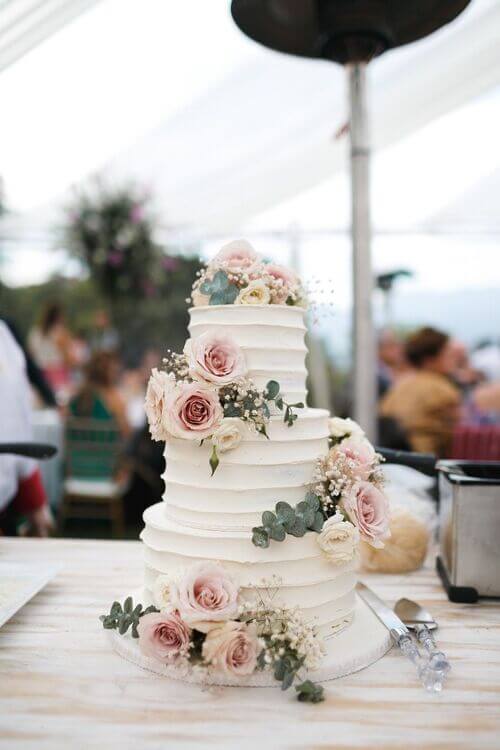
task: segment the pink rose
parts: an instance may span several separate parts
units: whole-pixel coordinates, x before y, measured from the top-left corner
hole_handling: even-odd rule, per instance
[[[212,331],[208,331],[195,339],[188,339],[185,344],[184,353],[188,356],[189,370],[191,377],[221,385],[231,383],[246,374],[246,366],[243,352],[233,339],[226,335]]]
[[[275,279],[282,282],[284,286],[288,287],[292,287],[298,283],[298,277],[292,270],[287,268],[283,266],[272,264],[266,264],[265,269],[266,273]]]
[[[145,409],[150,429],[152,439],[159,441],[165,440],[167,436],[165,428],[166,404],[167,395],[172,392],[175,386],[175,381],[172,375],[154,368],[148,383],[145,400]]]
[[[137,629],[139,636],[139,646],[142,653],[149,657],[162,661],[169,661],[188,653],[191,640],[191,630],[183,621],[177,612],[151,613],[141,616]]]
[[[201,440],[211,435],[221,424],[223,417],[223,410],[220,404],[218,394],[214,389],[195,382],[193,383],[180,383],[175,388],[166,398],[164,419],[168,433],[175,437],[194,440]]]
[[[238,612],[238,588],[234,582],[220,565],[213,563],[203,563],[190,569],[173,590],[173,603],[179,610],[184,620],[202,632],[206,632],[213,624],[226,621],[237,616]]]
[[[386,496],[374,485],[366,481],[359,481],[354,484],[349,492],[343,499],[343,506],[350,519],[357,527],[362,538],[374,547],[380,548],[384,546],[383,542],[390,537],[389,522],[389,506]]]
[[[250,273],[258,262],[259,257],[249,242],[243,239],[233,241],[223,246],[214,259],[214,264],[222,267],[230,273]]]
[[[350,463],[355,477],[360,480],[368,480],[373,471],[376,460],[376,454],[374,449],[370,442],[365,438],[352,436],[344,440],[332,449],[334,453],[343,453]]]
[[[255,624],[248,624],[237,622],[226,622],[225,624],[210,631],[207,635],[202,648],[202,654],[206,663],[211,665],[224,674],[231,676],[243,676],[252,674],[255,670],[257,665],[257,658],[261,649]]]

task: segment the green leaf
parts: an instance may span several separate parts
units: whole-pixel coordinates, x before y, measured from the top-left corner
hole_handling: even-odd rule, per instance
[[[286,665],[285,660],[281,659],[275,662],[274,669],[274,676],[276,680],[281,682],[285,676],[286,670]]]
[[[239,289],[234,285],[230,284],[224,289],[213,292],[210,297],[209,304],[212,305],[226,305],[233,304],[239,293]]]
[[[118,626],[119,633],[122,635],[125,634],[128,628],[132,621],[132,620],[129,614],[124,614],[120,619]]]
[[[140,617],[142,617],[144,615],[152,613],[158,613],[160,610],[153,605],[149,605],[141,614]]]
[[[209,460],[209,462],[211,469],[211,476],[213,476],[219,464],[219,460],[216,447],[214,444],[211,456]]]
[[[284,524],[293,522],[295,517],[295,513],[292,507],[288,503],[281,501],[276,504],[275,508],[277,520],[281,523]]]
[[[276,522],[276,518],[275,514],[270,511],[265,511],[262,515],[262,523],[264,527],[269,527],[273,526]]]
[[[319,509],[320,505],[320,499],[313,490],[309,490],[305,497],[305,502],[315,511]]]
[[[252,541],[255,546],[262,548],[268,548],[270,543],[269,538],[268,532],[262,527],[254,527],[252,530]]]
[[[270,528],[268,532],[271,539],[275,541],[281,542],[285,540],[286,536],[286,532],[284,528],[281,524],[277,523]]]
[[[275,403],[276,407],[280,410],[283,410],[284,402],[282,397],[280,395],[277,399],[276,397]]]
[[[131,633],[132,637],[135,638],[139,638],[139,634],[137,628],[137,624],[135,621],[132,626]]]
[[[313,524],[311,525],[311,529],[316,532],[319,533],[322,531],[324,523],[324,517],[321,511],[316,511]]]
[[[290,688],[294,680],[295,676],[295,672],[292,670],[286,670],[282,680],[281,687],[282,690],[285,691]]]
[[[226,289],[229,284],[228,277],[224,271],[220,270],[215,273],[215,274],[212,280],[211,285],[211,289],[212,293],[220,292]]]
[[[230,402],[226,402],[224,405],[224,416],[229,417],[241,417],[241,409],[234,404]]]
[[[111,607],[110,611],[110,615],[115,617],[120,614],[122,613],[122,609],[121,605],[118,601],[114,601]]]
[[[140,617],[140,615],[142,611],[143,605],[139,603],[140,604],[137,604],[132,613],[133,616],[136,617]]]
[[[278,395],[280,390],[280,386],[278,382],[274,380],[270,380],[266,385],[265,394],[265,398],[268,400],[275,400]]]
[[[303,501],[298,503],[296,507],[296,514],[300,516],[304,521],[307,528],[314,523],[315,513],[310,506],[307,501]]]
[[[305,523],[302,517],[297,516],[294,521],[293,525],[290,529],[289,533],[296,537],[301,537],[305,535],[307,528]]]
[[[133,600],[130,596],[126,598],[126,599],[123,606],[123,611],[128,614],[132,612],[133,610]]]
[[[324,690],[322,686],[314,684],[311,680],[307,680],[294,688],[297,693],[297,697],[299,701],[303,702],[318,703],[324,701]]]
[[[302,402],[298,402],[296,403],[288,405],[292,408],[304,408],[304,403]]]

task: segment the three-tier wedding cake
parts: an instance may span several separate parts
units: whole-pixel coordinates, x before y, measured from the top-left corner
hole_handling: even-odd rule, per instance
[[[358,425],[350,420],[331,419],[327,410],[306,407],[306,298],[299,279],[292,271],[263,261],[245,240],[225,246],[200,274],[193,287],[188,341],[182,354],[168,352],[161,369],[153,371],[145,403],[153,439],[165,440],[165,497],[144,513],[145,581],[141,604],[134,607],[130,599],[102,618],[105,626],[136,637],[141,658],[161,664],[166,674],[222,684],[265,684],[273,678],[285,688],[295,682],[300,700],[320,701],[323,690],[308,679],[319,668],[333,641],[351,627],[356,614],[355,571],[359,539],[381,547],[388,534],[388,515],[377,455]]]

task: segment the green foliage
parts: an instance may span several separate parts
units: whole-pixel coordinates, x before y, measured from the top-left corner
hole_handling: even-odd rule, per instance
[[[324,701],[324,690],[322,686],[314,683],[309,680],[307,680],[295,687],[297,694],[297,699],[302,702],[318,703]]]
[[[224,271],[220,270],[215,273],[213,279],[208,279],[203,282],[200,287],[200,291],[204,294],[210,296],[209,305],[225,305],[234,303],[240,291],[237,286],[229,282],[228,276]]]
[[[297,537],[303,537],[308,529],[319,533],[323,526],[325,518],[321,509],[319,498],[313,491],[309,491],[304,500],[300,502],[294,507],[285,502],[278,502],[275,507],[275,511],[265,511],[262,515],[262,526],[252,528],[252,541],[255,546],[263,548],[269,547],[270,540],[279,541],[284,541],[287,534]]]
[[[131,636],[138,639],[138,633],[137,628],[140,619],[143,615],[160,611],[152,605],[143,610],[143,605],[139,603],[134,607],[133,600],[130,596],[125,599],[123,606],[116,600],[111,606],[109,614],[100,616],[100,619],[105,629],[117,629],[120,635],[124,635],[131,627]]]
[[[276,407],[281,411],[284,411],[284,421],[290,428],[297,419],[298,415],[292,410],[298,408],[304,408],[304,403],[300,402],[293,404],[288,404],[283,398],[280,392],[280,384],[274,380],[270,380],[267,384],[264,393],[265,401],[274,402]]]
[[[213,447],[211,455],[209,460],[209,464],[211,469],[211,476],[213,476],[216,470],[220,463],[216,447],[214,444]]]

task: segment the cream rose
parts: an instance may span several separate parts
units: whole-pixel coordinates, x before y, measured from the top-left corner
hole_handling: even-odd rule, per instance
[[[180,656],[187,654],[190,646],[191,638],[191,631],[176,612],[167,612],[163,613],[150,613],[142,616],[137,627],[139,638],[139,647],[142,653],[147,656],[163,662],[173,660]]]
[[[259,261],[259,257],[250,243],[243,239],[230,242],[223,246],[210,265],[223,268],[230,273],[251,273],[256,265]]]
[[[335,565],[340,565],[351,561],[355,558],[360,538],[359,531],[352,523],[345,521],[341,513],[337,513],[324,523],[323,528],[317,539],[318,544],[326,558]]]
[[[242,439],[241,422],[238,418],[228,418],[223,419],[222,423],[218,429],[213,434],[211,439],[212,443],[220,453],[224,453],[237,447],[240,443]]]
[[[181,383],[166,397],[164,422],[169,434],[175,437],[193,440],[200,440],[210,436],[221,424],[223,417],[223,412],[216,389],[195,382],[193,383]]]
[[[252,674],[257,666],[257,660],[261,647],[257,634],[257,629],[254,623],[247,624],[238,622],[227,622],[223,625],[212,629],[207,635],[202,648],[202,655],[205,662],[213,667],[218,671],[229,676],[244,676]]]
[[[166,420],[167,407],[166,405],[168,395],[175,389],[175,380],[172,375],[154,368],[150,377],[147,388],[145,399],[145,410],[148,421],[152,440],[161,441],[167,439]]]
[[[254,280],[249,283],[247,287],[243,288],[236,299],[235,304],[244,305],[265,305],[270,303],[271,295],[270,290],[262,280]]]
[[[155,606],[161,610],[163,610],[170,606],[171,602],[170,587],[172,582],[170,576],[161,574],[157,576],[154,582],[152,592]]]
[[[379,489],[369,482],[365,481],[359,481],[354,484],[349,492],[342,500],[343,506],[350,519],[358,529],[362,539],[370,543],[373,547],[380,548],[384,547],[384,541],[390,537],[389,522],[389,505],[386,496]]]
[[[222,385],[234,382],[246,374],[247,370],[243,352],[236,342],[229,336],[210,330],[195,339],[188,339],[185,344],[184,352],[188,360],[189,372],[192,378]]]
[[[364,437],[365,434],[361,427],[353,420],[349,418],[332,417],[329,420],[328,424],[330,435],[336,438],[342,438],[348,436]]]
[[[185,576],[172,589],[172,596],[174,605],[179,611],[184,620],[197,629],[206,632],[215,623],[224,622],[238,616],[238,587],[221,566],[215,563],[203,563],[188,570]]]

